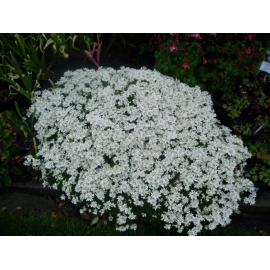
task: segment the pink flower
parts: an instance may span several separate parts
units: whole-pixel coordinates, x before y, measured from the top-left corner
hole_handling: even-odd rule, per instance
[[[238,68],[239,67],[239,63],[236,63],[235,68]]]
[[[221,49],[224,54],[226,48],[224,44],[223,47]]]
[[[219,81],[220,79],[220,77],[218,76],[216,76],[216,80]]]
[[[219,59],[213,59],[214,64],[217,64],[217,60]]]
[[[246,39],[250,39],[251,40],[255,38],[256,34],[249,34],[244,38]]]
[[[247,54],[250,54],[252,51],[253,50],[249,47],[246,51]]]
[[[209,36],[214,36],[215,38],[217,34],[215,33],[210,33]]]
[[[165,44],[161,44],[159,47],[160,51],[163,51],[164,45]]]
[[[175,46],[174,42],[170,48],[170,52],[174,51],[172,50],[177,50],[178,52],[178,48]]]
[[[244,56],[242,54],[240,57],[240,61],[243,61],[244,60]]]
[[[206,64],[208,61],[204,56],[202,62],[204,64]]]
[[[185,61],[181,66],[181,68],[189,68],[189,66],[186,60]]]
[[[159,33],[157,37],[157,39],[160,39],[161,37],[161,33]]]
[[[191,37],[193,37],[197,39],[201,39],[201,35],[198,33],[194,33],[196,34],[191,34]]]
[[[178,35],[176,35],[175,40],[174,42],[177,43],[179,42],[179,38]]]

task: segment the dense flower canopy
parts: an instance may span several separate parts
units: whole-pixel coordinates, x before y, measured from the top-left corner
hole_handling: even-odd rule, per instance
[[[136,70],[122,67],[119,71],[109,68],[101,68],[97,71],[86,69],[66,72],[58,83],[59,87],[53,90],[38,91],[30,109],[30,114],[34,112],[37,120],[35,127],[39,144],[36,158],[28,156],[25,163],[41,171],[44,185],[62,189],[73,203],[82,205],[81,211],[88,211],[95,214],[110,213],[110,218],[116,220],[117,230],[136,229],[136,220],[140,218],[156,219],[162,221],[166,229],[175,228],[180,232],[187,228],[189,235],[195,235],[204,228],[213,229],[218,225],[226,226],[229,222],[231,214],[238,211],[239,203],[242,197],[245,203],[254,203],[253,184],[242,176],[245,160],[251,156],[240,139],[232,135],[228,128],[220,125],[213,110],[210,95],[197,87],[191,88],[178,81],[154,71],[144,69]]]

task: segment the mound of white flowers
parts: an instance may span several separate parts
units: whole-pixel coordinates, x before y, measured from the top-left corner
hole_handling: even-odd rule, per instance
[[[73,203],[82,205],[81,211],[87,211],[94,214],[110,214],[110,220],[114,219],[118,230],[136,229],[138,219],[159,220],[166,229],[176,228],[178,232],[187,231],[189,235],[195,235],[203,229],[214,229],[218,225],[227,225],[233,212],[238,212],[240,201],[253,204],[255,199],[253,184],[242,176],[245,160],[251,156],[241,140],[231,134],[229,129],[220,125],[213,110],[210,95],[206,92],[202,92],[198,87],[192,88],[158,72],[144,69],[138,70],[123,68],[119,70],[101,68],[97,71],[85,69],[65,73],[58,83],[58,89],[36,92],[36,97],[30,109],[29,117],[35,111],[36,121],[35,128],[39,144],[36,158],[28,156],[25,163],[41,171],[43,184],[55,189],[61,188]]]

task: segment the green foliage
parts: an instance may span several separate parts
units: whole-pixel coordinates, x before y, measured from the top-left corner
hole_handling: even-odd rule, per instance
[[[15,165],[23,161],[21,157],[17,155],[19,151],[15,143],[16,135],[16,133],[11,126],[10,123],[6,117],[2,114],[0,114],[0,187],[1,187],[3,183],[4,185],[9,186],[11,185],[11,179],[9,175],[12,173],[17,175],[21,175],[21,170]]]
[[[45,53],[43,45],[44,41],[40,35],[30,35],[25,38],[21,35],[15,34],[1,34],[0,39],[1,57],[2,61],[0,65],[0,79],[10,84],[10,88],[18,92],[23,95],[30,100],[34,95],[34,93],[38,86],[38,82],[39,78],[45,78],[49,76],[50,65],[47,68],[45,61]]]
[[[201,89],[210,91],[217,90],[222,90],[226,92],[230,91],[237,92],[240,84],[261,62],[264,49],[262,42],[247,39],[245,34],[218,34],[214,35],[206,34],[176,34],[164,35],[158,35],[158,37],[155,42],[156,49],[154,54],[157,62],[154,68],[165,74],[179,79],[183,82],[191,86],[199,85]]]
[[[2,61],[0,65],[0,79],[10,84],[11,89],[15,90],[30,100],[34,95],[34,93],[39,86],[39,79],[48,79],[52,76],[50,61],[54,61],[61,57],[67,58],[72,49],[79,50],[74,45],[77,35],[73,34],[31,34],[27,35],[17,34],[0,34],[0,48]]]
[[[256,158],[262,161],[262,162],[266,164],[266,163],[270,162],[270,146],[269,142],[265,141],[257,141],[253,143],[252,141],[247,141],[245,144],[248,148],[252,155],[258,157]]]
[[[129,231],[123,232],[115,231],[110,225],[94,226],[89,225],[89,223],[79,218],[74,217],[70,218],[60,215],[46,214],[38,216],[32,214],[25,216],[16,216],[8,212],[0,210],[0,235],[3,236],[77,236],[149,236],[179,236],[179,234],[172,230],[166,230],[160,227],[154,227],[150,225],[141,224],[136,231]],[[205,236],[247,236],[254,235],[261,236],[270,234],[262,231],[246,230],[236,230],[229,227],[219,228],[212,231],[208,230],[203,231],[198,235]]]
[[[2,59],[6,59],[8,61],[6,63],[8,70],[4,70],[4,75],[8,74],[10,79],[13,76],[20,76],[17,65],[19,65],[20,69],[35,74],[41,73],[41,78],[48,78],[50,75],[50,66],[47,65],[45,60],[45,48],[46,36],[43,34],[31,34],[25,37],[20,34],[0,34],[1,53]]]
[[[232,118],[232,119],[237,118],[239,118],[241,115],[242,110],[248,108],[250,105],[250,103],[248,99],[246,94],[242,94],[242,96],[240,95],[232,100],[228,101],[227,103],[223,105],[223,107],[227,112],[228,110],[228,116]]]
[[[255,181],[261,180],[262,181],[266,183],[270,186],[270,162],[268,162],[266,166],[257,163],[247,174],[246,172],[246,177],[250,177]]]
[[[75,47],[75,42],[79,34],[73,34],[57,33],[54,33],[50,34],[42,34],[42,37],[44,37],[46,41],[44,48],[45,50],[47,47],[51,47],[51,51],[54,59],[63,58],[68,58],[70,53],[73,49],[77,50],[79,49]]]
[[[151,46],[150,45],[145,43],[141,43],[139,46],[139,54],[142,55],[142,54],[151,52]]]
[[[126,40],[122,34],[118,33],[112,33],[110,39],[110,41],[109,45],[107,49],[109,49],[111,47],[116,46],[121,49],[124,48],[125,50],[126,44]],[[121,42],[121,46],[120,44]]]
[[[32,114],[31,118],[29,118],[25,120],[22,116],[18,108],[17,102],[15,102],[15,106],[17,110],[17,112],[21,119],[19,119],[14,111],[7,111],[3,112],[3,114],[10,123],[12,127],[16,132],[18,137],[25,138],[31,138],[33,146],[34,152],[33,154],[35,155],[37,151],[37,145],[34,132],[34,121],[35,113]]]
[[[251,177],[254,181],[260,180],[265,182],[269,184],[270,186],[270,146],[269,142],[265,141],[257,141],[254,143],[251,141],[249,141],[244,144],[248,147],[252,154],[254,156],[258,159],[258,163],[256,163],[252,169],[246,174],[247,177]]]

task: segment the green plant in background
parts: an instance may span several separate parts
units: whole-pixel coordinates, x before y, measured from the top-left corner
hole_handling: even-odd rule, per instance
[[[269,141],[257,141],[253,143],[252,141],[247,141],[245,144],[251,152],[253,156],[255,156],[258,160],[258,161],[254,166],[246,175],[246,177],[250,177],[255,181],[260,180],[265,182],[269,184],[270,186],[270,146]]]
[[[34,156],[36,156],[37,150],[37,145],[35,136],[34,131],[34,126],[35,112],[33,112],[32,116],[29,118],[30,124],[23,118],[21,114],[19,109],[18,108],[17,102],[15,102],[15,104],[17,112],[22,120],[21,124],[20,125],[20,129],[22,130],[25,137],[30,137],[33,143],[34,152]],[[13,121],[14,123],[14,120]]]
[[[260,180],[266,183],[270,186],[270,161],[269,161],[266,166],[261,164],[255,164],[255,165],[247,174],[246,172],[246,177],[251,177],[252,179],[252,180],[256,181]]]
[[[145,53],[150,53],[151,51],[151,45],[146,43],[141,43],[139,46],[139,54],[142,55]]]
[[[232,118],[232,119],[237,118],[239,118],[241,115],[242,110],[248,108],[250,105],[251,104],[246,94],[244,93],[243,92],[242,96],[235,97],[235,99],[227,102],[227,104],[223,104],[223,108],[227,111],[228,111],[228,116]]]
[[[12,128],[6,117],[3,116],[3,114],[0,114],[0,188],[4,183],[7,187],[11,185],[11,179],[9,175],[12,173],[18,175],[22,173],[20,169],[16,166],[16,163],[20,163],[22,161],[22,157],[18,155],[19,151],[15,143],[16,137],[16,133]]]
[[[37,74],[33,74],[33,70],[30,69],[30,67],[25,67],[25,70],[22,70],[19,63],[17,61],[12,52],[10,52],[10,57],[8,57],[9,65],[11,68],[11,72],[15,72],[18,76],[18,77],[13,77],[9,78],[4,75],[6,74],[0,74],[2,75],[0,79],[9,83],[10,84],[10,88],[18,92],[30,100],[34,96],[34,92],[35,92],[38,86],[38,81],[41,75],[41,71]],[[17,78],[20,80],[19,82],[15,80]],[[7,62],[6,60],[5,63]]]
[[[9,83],[10,84],[10,88],[18,92],[23,95],[30,100],[34,95],[35,91],[39,85],[38,82],[40,78],[45,78],[49,76],[50,66],[47,67],[45,61],[45,51],[43,45],[45,41],[40,34],[35,37],[31,35],[25,38],[20,35],[15,34],[7,35],[3,34],[0,36],[1,54],[2,62],[0,66],[0,79]]]
[[[110,50],[108,49],[114,46],[116,46],[121,49],[124,48],[125,50],[126,44],[126,40],[124,36],[120,33],[112,33],[109,40],[110,40],[109,46],[108,46],[107,50]],[[121,42],[121,46],[120,44]]]
[[[261,61],[264,50],[263,43],[259,40],[255,40],[256,36],[253,34],[227,34],[158,34],[154,42],[155,46],[155,57],[157,60],[155,68],[166,75],[174,77],[191,86],[199,85],[201,89],[210,91],[217,90],[222,90],[226,92],[237,92],[239,86],[252,70],[257,68]]]
[[[264,92],[261,90],[259,94],[259,97],[256,99],[257,103],[256,102],[257,111],[258,115],[256,117],[256,121],[258,124],[258,125],[262,126],[264,131],[269,133],[270,131],[270,92]]]
[[[240,134],[247,135],[255,135],[258,131],[262,130],[265,132],[270,132],[270,122],[270,100],[268,91],[262,87],[261,83],[257,79],[256,73],[254,75],[243,81],[243,88],[239,92],[238,96],[232,99],[225,104],[223,104],[223,108],[228,111],[228,115],[232,118],[234,123],[233,128],[235,130]]]
[[[256,130],[254,131],[252,124],[248,123],[240,125],[235,125],[234,124],[233,129],[238,131],[238,133],[249,136],[255,135],[254,134]]]
[[[6,51],[1,51],[1,56],[7,55],[7,56],[12,58],[13,62],[9,63],[8,64],[9,71],[8,76],[10,78],[15,75],[19,76],[16,69],[13,64],[14,64],[14,57],[19,64],[20,68],[24,68],[25,70],[29,70],[37,75],[41,71],[41,79],[50,78],[50,71],[51,65],[47,65],[45,57],[45,46],[46,37],[42,34],[32,34],[28,36],[24,37],[19,34],[0,34],[0,40],[1,48]],[[3,74],[7,74],[6,72]]]
[[[70,53],[72,49],[78,50],[79,49],[75,47],[75,41],[78,36],[79,35],[73,34],[57,33],[54,33],[50,34],[42,34],[42,35],[46,40],[46,45],[45,43],[44,49],[45,49],[49,46],[51,46],[54,60],[58,59],[59,58],[68,58]]]
[[[30,150],[34,149],[34,153],[33,154],[35,155],[37,151],[37,145],[34,130],[34,122],[35,112],[30,118],[26,120],[23,118],[18,107],[17,102],[15,102],[15,105],[17,112],[21,119],[19,119],[14,111],[7,111],[3,112],[3,114],[9,122],[12,127],[16,132],[17,133],[17,137],[26,139],[30,139],[32,142],[33,148],[28,150]]]
[[[266,163],[270,161],[270,146],[269,141],[259,141],[259,140],[255,142],[249,141],[245,142],[245,144],[248,148],[250,152],[251,152],[253,156],[255,156],[263,162]]]

